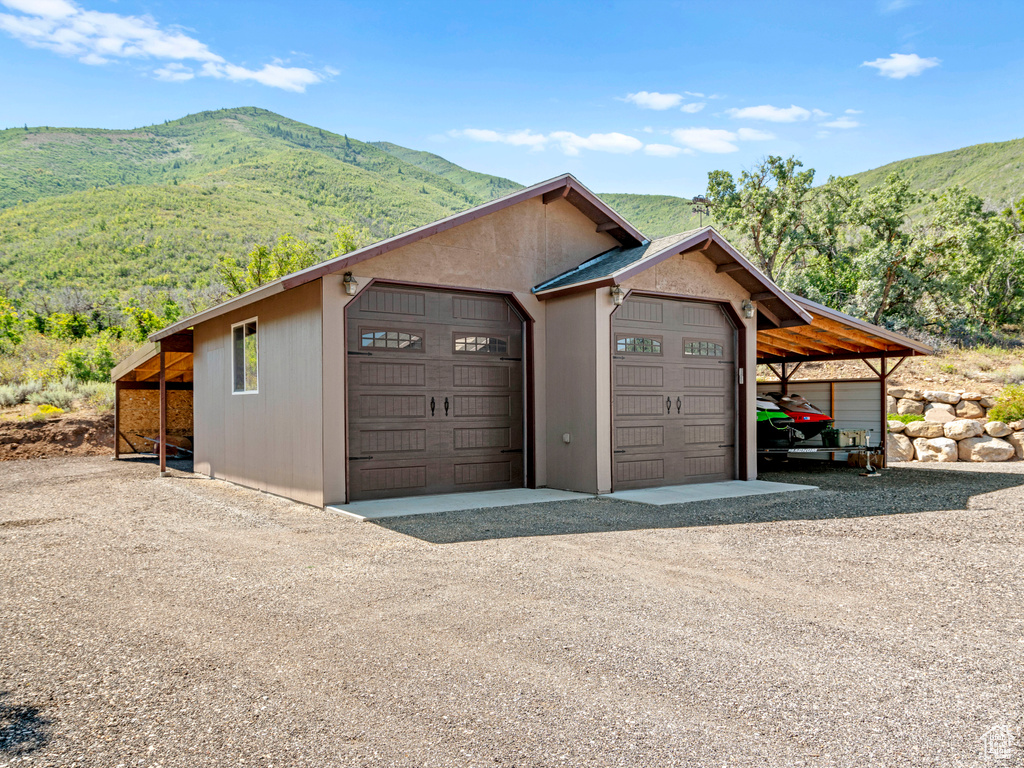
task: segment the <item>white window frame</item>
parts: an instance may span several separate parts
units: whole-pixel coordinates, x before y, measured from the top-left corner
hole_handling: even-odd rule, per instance
[[[258,315],[245,320],[232,324],[230,334],[231,374],[230,385],[232,395],[250,395],[259,393],[260,365],[259,338],[259,326]],[[236,372],[236,365],[234,339],[234,332],[237,327],[248,325],[253,322],[256,326],[256,388],[251,390],[235,390]],[[243,355],[244,353],[244,334],[243,336]]]

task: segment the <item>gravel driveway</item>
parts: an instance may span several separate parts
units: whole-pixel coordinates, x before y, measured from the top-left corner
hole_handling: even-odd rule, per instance
[[[764,479],[812,483],[821,490],[658,509],[603,499],[359,523],[273,497],[183,473],[159,480],[153,467],[94,457],[0,464],[0,765],[157,766],[742,766],[1019,765],[1023,752],[1003,761],[982,757],[982,735],[1002,722],[1018,733],[1024,723],[1024,463],[892,469],[876,480],[852,472],[809,470],[766,475]]]

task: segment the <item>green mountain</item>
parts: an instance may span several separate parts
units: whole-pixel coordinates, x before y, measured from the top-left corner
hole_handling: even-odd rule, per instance
[[[851,176],[859,181],[863,190],[881,183],[892,171],[903,171],[913,187],[929,191],[939,191],[954,185],[962,185],[984,199],[989,208],[1000,209],[1019,199],[1024,193],[1024,138],[1009,141],[974,145],[952,151],[902,160]]]
[[[303,124],[262,109],[248,107],[201,113],[133,131],[42,127],[0,131],[0,290],[49,295],[67,287],[132,292],[148,288],[198,290],[217,283],[215,264],[220,253],[242,257],[252,246],[288,234],[311,241],[324,256],[329,252],[335,230],[344,225],[354,228],[365,243],[385,238],[522,188],[514,181],[463,169],[438,156],[385,143],[366,143]],[[643,231],[653,236],[688,228],[688,216],[673,224],[674,199],[618,194],[613,204]]]

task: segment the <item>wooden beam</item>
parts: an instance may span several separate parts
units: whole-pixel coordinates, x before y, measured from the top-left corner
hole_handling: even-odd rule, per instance
[[[828,354],[833,352],[834,348],[820,342],[801,335],[795,334],[790,329],[767,329],[759,332],[778,338],[785,340]]]
[[[763,303],[757,303],[757,310],[764,315],[776,326],[781,326],[781,319],[775,314],[764,306]]]
[[[822,328],[836,333],[855,342],[880,351],[887,351],[889,344],[885,341],[839,323],[817,315],[815,315],[812,322],[813,326]]]
[[[887,378],[891,376],[905,361],[908,358],[904,356],[899,359],[892,367],[888,372],[886,376]]]
[[[858,345],[851,341],[839,338],[824,329],[817,329],[812,326],[800,326],[787,328],[788,332],[816,340],[827,345],[854,352],[868,352],[873,351],[868,348]]]
[[[807,355],[812,353],[812,350],[799,346],[795,343],[790,341],[773,337],[769,337],[770,339],[769,344],[774,347],[801,355]],[[764,332],[762,330],[759,334]]]
[[[706,253],[714,241],[712,237],[708,237],[701,245],[698,249],[701,253]]]
[[[737,262],[730,262],[716,266],[716,273],[725,273],[743,270],[745,267],[741,264]]]
[[[868,359],[864,358],[863,360],[864,364],[872,370],[880,379],[884,378],[883,373],[871,363]],[[884,355],[883,357],[883,363],[884,361]]]
[[[787,357],[790,354],[785,350],[780,349],[759,340],[757,346],[758,352],[766,352],[774,357],[783,358]]]
[[[596,232],[605,232],[614,229],[620,228],[621,225],[614,221],[610,221],[596,225]]]
[[[775,368],[772,364],[765,364],[781,382],[782,376],[779,370]]]
[[[774,298],[778,298],[774,292],[768,291],[761,291],[763,292],[752,293],[750,297],[750,301],[763,301],[768,300]]]
[[[167,475],[166,459],[167,417],[167,399],[166,376],[165,354],[162,342],[159,355],[160,365],[159,394],[159,461],[161,478]]]
[[[544,205],[546,205],[557,200],[562,199],[568,196],[571,187],[568,184],[563,187],[551,191],[546,193],[542,196],[542,201]]]
[[[114,458],[115,460],[120,458],[120,451],[119,447],[120,439],[120,403],[121,381],[114,381],[114,419],[115,423],[114,427],[115,431]]]

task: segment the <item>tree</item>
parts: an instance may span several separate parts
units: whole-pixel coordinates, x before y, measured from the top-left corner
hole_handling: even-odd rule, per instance
[[[814,170],[799,171],[803,164],[794,157],[785,160],[778,156],[769,156],[751,171],[742,171],[737,182],[728,171],[711,171],[708,176],[708,197],[716,219],[739,235],[758,268],[776,282],[782,279],[802,248],[805,240],[805,203],[814,178]]]
[[[22,324],[16,307],[10,300],[4,297],[0,297],[0,352],[6,351],[7,348],[16,346],[23,342]]]
[[[291,273],[316,264],[319,260],[312,245],[291,235],[282,235],[272,249],[259,244],[249,252],[247,265],[243,270],[232,257],[221,256],[219,260],[219,270],[221,278],[231,295],[239,295]]]

